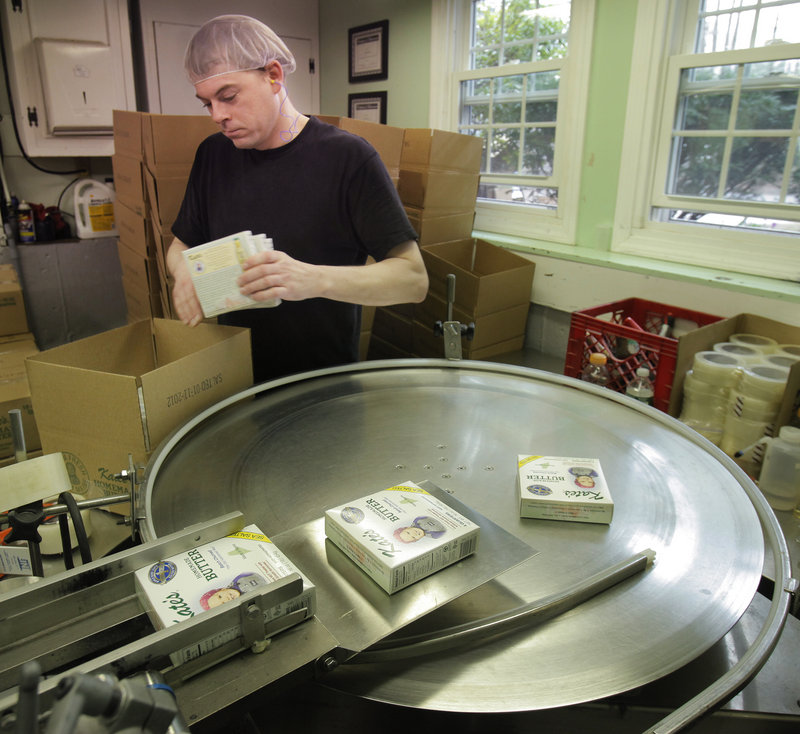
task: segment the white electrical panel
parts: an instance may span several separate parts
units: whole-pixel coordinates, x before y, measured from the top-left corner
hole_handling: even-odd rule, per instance
[[[30,156],[109,156],[113,154],[112,110],[136,108],[129,20],[126,0],[1,0],[3,33],[16,125],[25,153]]]

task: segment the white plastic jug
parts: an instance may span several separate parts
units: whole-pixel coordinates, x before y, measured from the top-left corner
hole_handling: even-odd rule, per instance
[[[766,443],[767,447],[758,484],[760,489],[772,508],[778,510],[792,510],[800,501],[800,428],[784,426],[780,430],[778,437],[765,438],[758,443]]]
[[[74,190],[74,209],[77,234],[80,239],[117,236],[114,214],[114,205],[115,193],[112,187],[95,179],[80,179],[76,184]]]

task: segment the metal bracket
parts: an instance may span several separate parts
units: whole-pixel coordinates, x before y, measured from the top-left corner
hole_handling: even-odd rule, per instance
[[[472,341],[475,328],[474,323],[466,324],[453,320],[453,306],[455,298],[455,289],[456,277],[453,273],[447,275],[447,322],[437,321],[434,326],[434,335],[444,336],[444,343],[445,359],[460,360],[462,356],[462,337]]]

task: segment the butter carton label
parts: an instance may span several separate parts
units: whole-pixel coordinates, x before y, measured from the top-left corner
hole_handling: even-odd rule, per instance
[[[328,538],[387,592],[393,593],[467,556],[476,551],[480,527],[411,481],[382,490],[329,510],[325,513],[325,531]]]
[[[614,504],[599,461],[595,458],[542,456],[538,455],[518,455],[517,487],[521,517],[609,524],[612,520]]]

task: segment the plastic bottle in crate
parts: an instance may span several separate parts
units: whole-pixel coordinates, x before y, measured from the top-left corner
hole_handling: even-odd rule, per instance
[[[605,354],[596,352],[590,355],[589,362],[583,370],[581,374],[581,380],[602,386],[606,386],[609,382],[610,376],[607,364],[607,358]]]
[[[650,370],[643,366],[636,369],[636,377],[630,382],[626,388],[626,395],[634,398],[646,404],[653,405],[654,387],[650,377]]]

